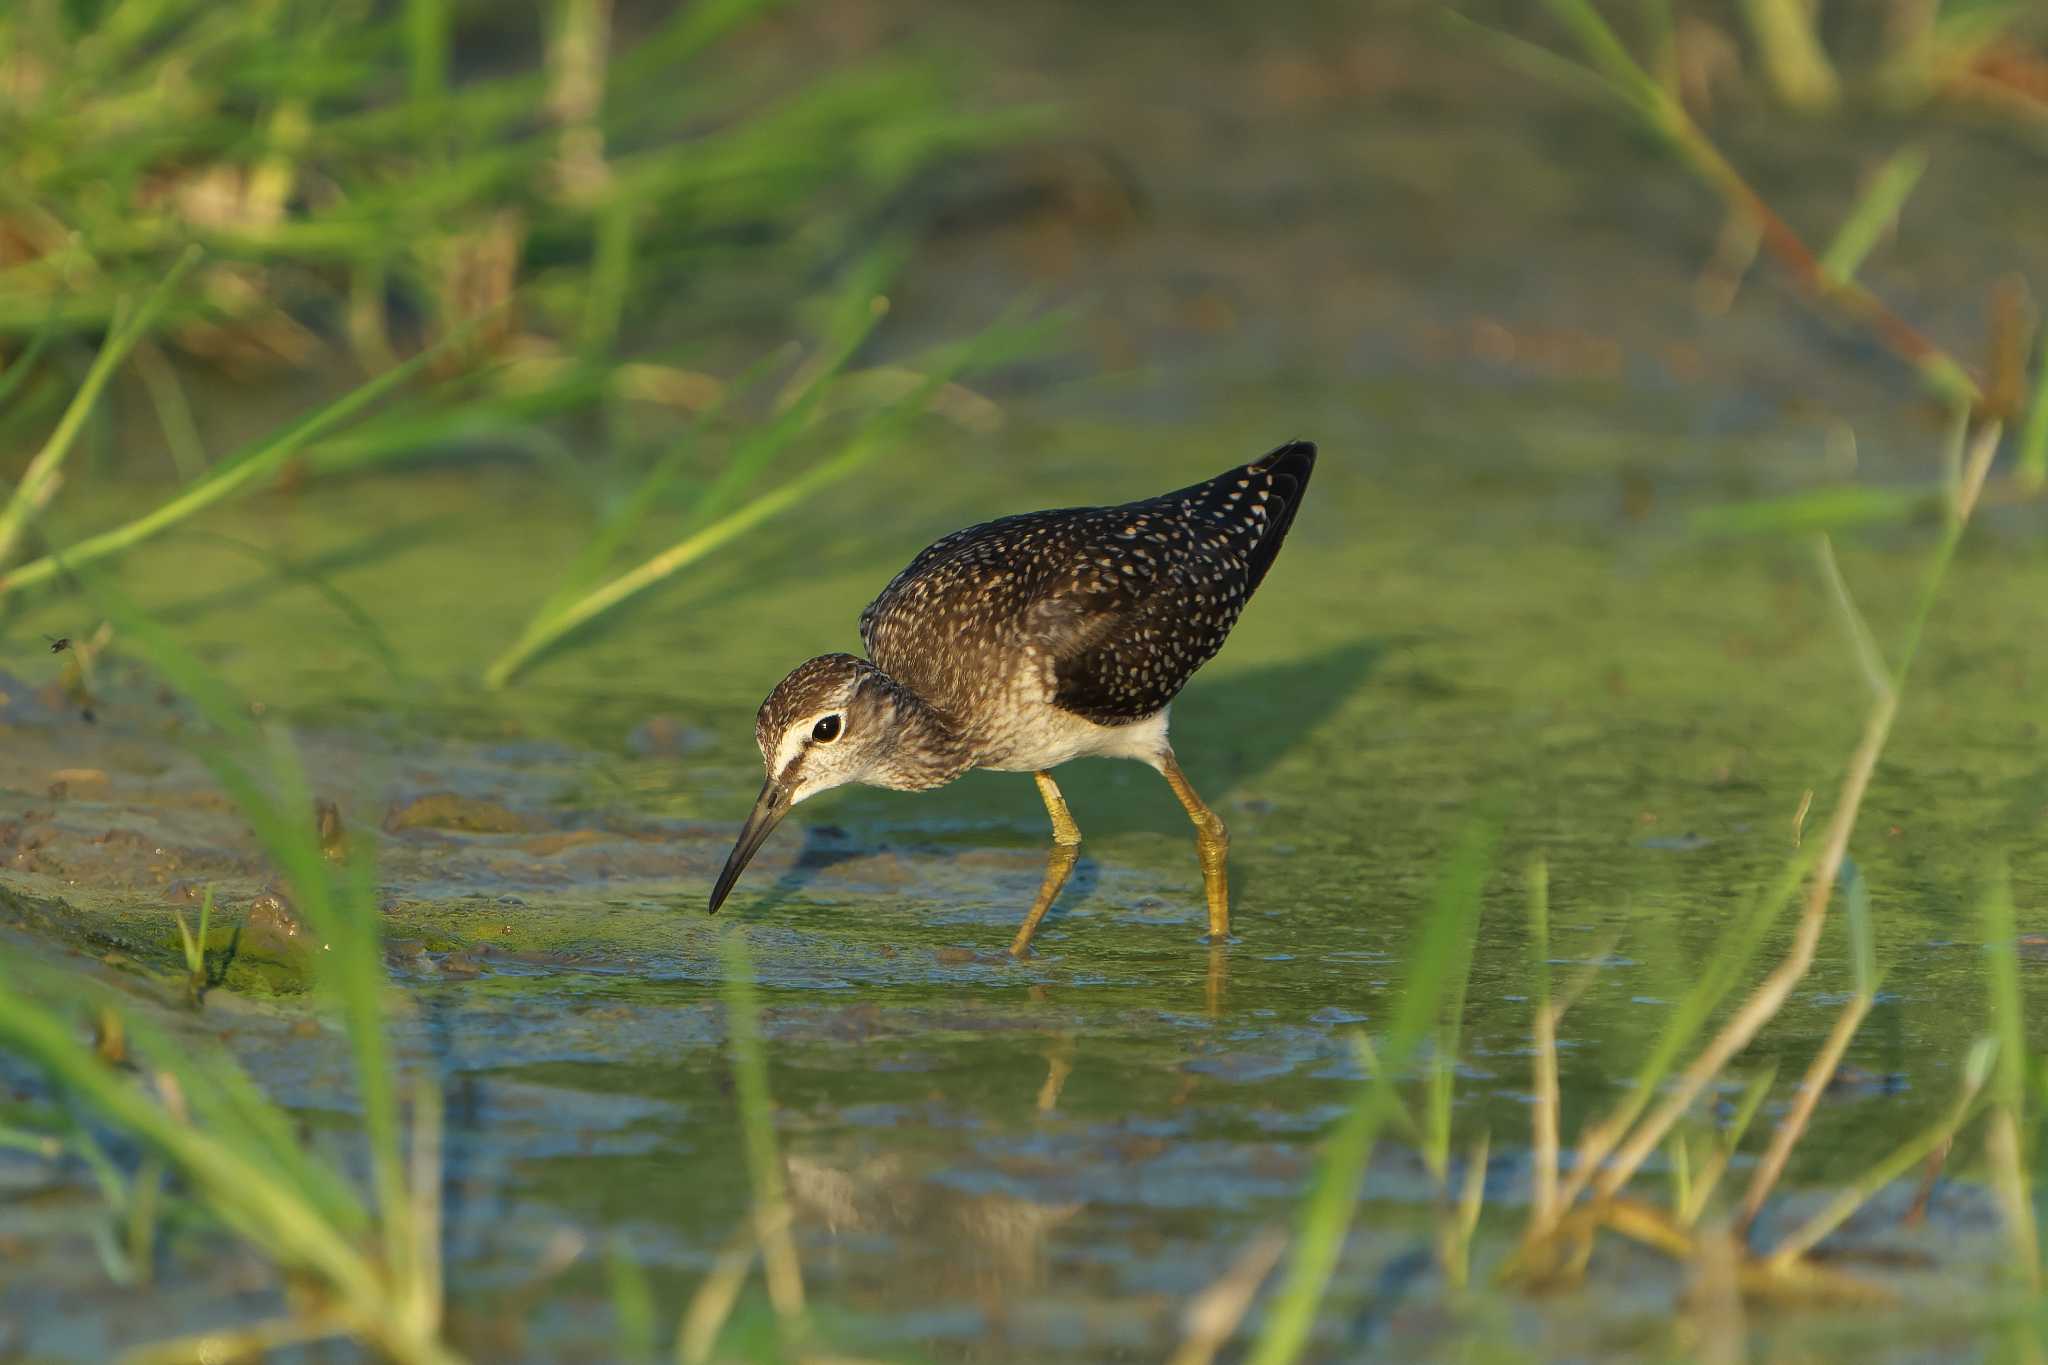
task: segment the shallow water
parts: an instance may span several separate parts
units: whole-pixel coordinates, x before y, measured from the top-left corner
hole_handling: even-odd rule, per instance
[[[1357,1088],[1347,1030],[1382,1024],[1443,854],[1481,802],[1506,811],[1474,960],[1457,1105],[1460,1135],[1492,1134],[1482,1268],[1510,1245],[1526,1186],[1530,1005],[1520,868],[1539,851],[1551,866],[1555,960],[1599,966],[1564,1030],[1566,1132],[1610,1100],[1746,889],[1782,864],[1808,787],[1818,828],[1860,723],[1861,687],[1804,543],[1693,537],[1691,512],[1768,489],[1928,476],[1939,437],[1900,375],[1754,278],[1725,320],[1696,313],[1693,272],[1717,221],[1702,193],[1591,115],[1515,89],[1484,107],[1481,68],[1440,53],[1388,69],[1307,31],[1265,35],[1247,56],[1205,37],[1111,32],[1062,56],[1060,89],[1133,167],[1147,201],[1120,216],[1072,188],[1097,169],[1051,153],[990,174],[1054,187],[1043,213],[982,221],[972,181],[898,299],[886,345],[959,329],[1025,283],[1096,302],[1069,350],[995,387],[1009,420],[993,438],[930,424],[886,462],[588,632],[501,697],[473,685],[580,545],[587,519],[559,484],[488,463],[254,497],[205,524],[320,575],[375,620],[379,645],[320,593],[218,538],[170,536],[123,563],[122,584],[254,701],[299,723],[314,784],[357,838],[376,829],[405,1054],[449,1093],[451,1277],[463,1340],[479,1359],[604,1359],[612,1349],[602,1260],[615,1242],[648,1267],[665,1311],[678,1306],[742,1214],[746,1189],[723,1048],[717,936],[745,933],[761,976],[774,1090],[808,1273],[844,1348],[960,1361],[1158,1359],[1179,1335],[1181,1309],[1258,1230],[1290,1218],[1322,1131]],[[957,525],[1031,507],[1118,500],[1187,482],[1298,434],[1324,446],[1311,497],[1258,601],[1173,712],[1183,765],[1232,826],[1237,942],[1209,951],[1187,825],[1161,782],[1136,765],[1077,763],[1060,775],[1086,839],[1075,878],[1024,964],[1002,954],[1037,881],[1046,833],[1028,782],[984,773],[931,795],[835,792],[791,818],[714,921],[702,898],[759,781],[752,708],[798,658],[853,645],[859,607],[922,544]],[[1879,1156],[1946,1107],[1984,1012],[1975,900],[1988,854],[2009,849],[2023,933],[2041,929],[2048,788],[2040,725],[2048,555],[2037,507],[1989,513],[1953,572],[1853,850],[1875,907],[1886,988],[1792,1166],[1792,1206]],[[171,911],[212,882],[250,940],[203,1017],[278,1095],[341,1128],[349,1101],[335,1038],[303,1027],[294,952],[251,839],[177,741],[182,712],[113,659],[100,667],[93,725],[62,699],[42,634],[88,634],[76,600],[49,600],[9,624],[0,655],[0,921],[7,953],[84,956],[144,999],[170,999]],[[1678,1269],[1605,1243],[1584,1292],[1545,1300],[1447,1295],[1429,1261],[1433,1187],[1398,1142],[1382,1150],[1339,1279],[1323,1349],[1414,1360],[1500,1342],[1583,1359],[1680,1354]],[[274,1283],[199,1234],[176,1242],[150,1295],[111,1291],[84,1234],[85,1185],[0,1153],[1,1351],[65,1359],[274,1308]],[[1903,1237],[1894,1190],[1839,1245],[1900,1297],[1885,1313],[1763,1315],[1749,1325],[1766,1352],[1954,1359],[2003,1244],[1962,1156],[1921,1232]],[[1972,336],[1972,305],[1929,285],[1991,232],[1967,206],[2023,152],[1945,133],[1921,229],[1873,262],[1871,282],[1931,328]],[[1932,535],[1924,524],[1844,539],[1841,559],[1882,639],[1896,639]],[[1817,969],[1743,1062],[1797,1075],[1845,998],[1848,954],[1832,928]],[[1840,203],[1847,152],[1817,135],[1764,158],[1798,212]],[[985,50],[1021,91],[1078,20],[1054,8]],[[1254,92],[1221,110],[1187,67]],[[93,521],[155,496],[141,485],[105,493]]]

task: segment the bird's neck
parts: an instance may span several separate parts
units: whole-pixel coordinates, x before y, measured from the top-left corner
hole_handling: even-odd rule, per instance
[[[924,790],[947,784],[973,767],[971,744],[948,718],[907,686],[885,676],[887,703],[894,711],[896,743],[888,759],[867,779],[877,785],[899,790]]]

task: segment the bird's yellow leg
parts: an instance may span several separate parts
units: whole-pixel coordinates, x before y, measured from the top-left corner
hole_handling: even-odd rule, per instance
[[[1229,904],[1227,874],[1228,832],[1222,819],[1195,793],[1170,750],[1163,758],[1160,770],[1187,812],[1196,830],[1196,840],[1207,902],[1210,940],[1213,945],[1225,942],[1229,935]]]
[[[1039,770],[1033,776],[1052,823],[1054,841],[1040,889],[1034,902],[1009,950],[1012,955],[1020,958],[1027,952],[1031,939],[1068,878],[1077,859],[1081,835],[1058,788],[1049,772]]]

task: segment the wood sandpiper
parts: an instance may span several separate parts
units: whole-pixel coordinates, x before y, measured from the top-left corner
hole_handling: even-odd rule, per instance
[[[925,548],[865,609],[858,623],[869,658],[836,652],[806,661],[778,683],[759,709],[756,732],[768,779],[712,891],[709,906],[715,914],[758,849],[794,804],[852,781],[901,790],[931,790],[975,768],[1032,773],[1052,822],[1054,842],[1041,887],[1009,951],[1021,957],[1075,864],[1081,835],[1049,770],[1083,755],[1133,758],[1163,774],[1194,824],[1213,944],[1228,937],[1227,830],[1183,775],[1168,740],[1168,709],[1183,686],[1219,649],[1281,549],[1314,467],[1315,445],[1299,440],[1193,486],[1120,506],[1060,509],[1008,517],[954,533]]]

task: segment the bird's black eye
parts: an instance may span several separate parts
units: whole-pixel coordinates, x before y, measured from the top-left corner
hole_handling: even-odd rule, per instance
[[[812,735],[813,740],[820,743],[830,743],[838,737],[841,731],[841,717],[835,713],[820,719],[813,728]]]

